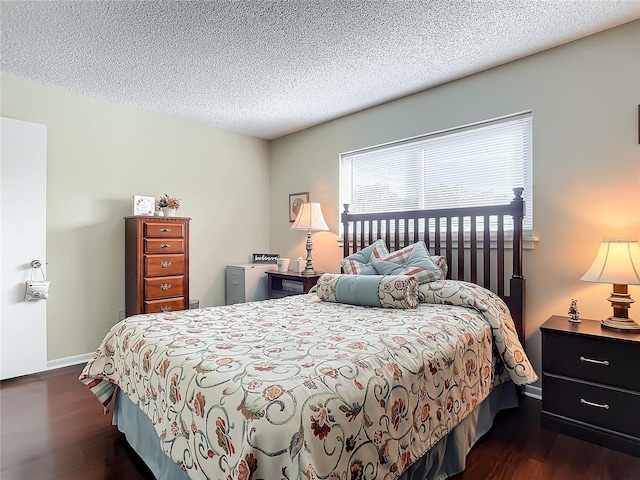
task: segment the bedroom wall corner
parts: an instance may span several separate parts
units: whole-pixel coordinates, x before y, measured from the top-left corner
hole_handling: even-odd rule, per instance
[[[1,87],[1,114],[6,117],[44,124],[48,129],[47,207],[47,256],[51,295],[47,303],[48,331],[47,336],[49,366],[94,351],[110,328],[117,322],[119,310],[124,310],[124,217],[133,213],[133,194],[159,196],[166,193],[183,199],[179,214],[192,218],[190,251],[191,297],[199,299],[201,306],[224,304],[224,275],[226,263],[248,262],[250,252],[269,251],[269,147],[267,141],[168,116],[141,110],[9,76],[3,75]]]

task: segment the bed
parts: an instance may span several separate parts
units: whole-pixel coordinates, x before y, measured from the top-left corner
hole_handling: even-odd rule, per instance
[[[343,274],[323,275],[315,292],[280,299],[169,313],[135,315],[113,326],[79,377],[107,408],[114,406],[114,423],[158,479],[443,479],[464,469],[464,458],[477,438],[487,431],[497,411],[517,405],[516,387],[538,380],[522,348],[524,283],[521,270],[523,201],[519,189],[512,203],[502,206],[364,215],[343,214],[344,244]],[[385,272],[399,252],[416,252],[423,244],[440,275],[419,283],[411,265],[400,262],[403,271]],[[348,274],[357,258],[374,250],[382,257],[360,264],[382,268],[385,274]],[[358,287],[379,278],[379,300],[390,299],[384,306],[361,305],[370,301],[370,286]],[[356,292],[355,299],[339,298],[344,292]]]

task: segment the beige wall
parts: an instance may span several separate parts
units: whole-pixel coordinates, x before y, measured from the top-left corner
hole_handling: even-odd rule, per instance
[[[193,217],[191,244],[191,296],[206,306],[224,303],[224,265],[247,261],[249,252],[274,251],[293,258],[305,255],[303,232],[290,231],[287,210],[289,192],[310,191],[312,201],[320,201],[332,232],[314,233],[314,265],[324,271],[338,271],[341,252],[335,240],[338,229],[338,153],[525,110],[534,111],[534,230],[540,239],[534,250],[525,251],[524,266],[528,284],[527,305],[527,348],[538,371],[540,363],[539,327],[550,314],[566,314],[571,297],[578,298],[582,317],[597,318],[611,314],[607,298],[611,286],[583,283],[579,279],[591,263],[601,239],[612,236],[640,237],[640,148],[638,144],[637,106],[640,102],[640,22],[637,21],[519,61],[272,141],[266,141],[119,105],[6,76],[2,77],[1,116],[44,124],[48,129],[47,220],[47,261],[53,293],[47,303],[49,360],[92,352],[116,319],[117,310],[124,308],[123,273],[123,217],[131,213],[132,194],[161,195],[165,192],[183,199],[182,215]],[[640,287],[631,286],[631,294],[640,302]],[[238,219],[251,226],[250,235],[239,226]],[[640,320],[638,303],[631,315]]]
[[[607,300],[612,286],[586,283],[579,281],[594,258],[601,240],[607,237],[640,237],[640,147],[638,143],[638,105],[640,101],[640,22],[636,21],[515,62],[275,140],[271,144],[271,250],[293,257],[304,256],[304,233],[288,230],[287,201],[289,192],[309,191],[312,201],[320,201],[332,232],[314,233],[314,267],[326,271],[338,272],[341,252],[335,241],[339,222],[338,189],[338,155],[342,152],[526,110],[533,110],[534,232],[539,238],[534,250],[526,250],[524,257],[524,272],[527,279],[527,349],[536,369],[540,373],[540,325],[552,314],[566,315],[571,298],[578,298],[582,318],[597,318],[612,314]],[[629,291],[640,303],[640,286],[631,286]],[[631,315],[640,320],[640,307],[638,302]]]
[[[51,285],[51,295],[47,303],[48,329],[48,359],[53,360],[93,352],[106,333],[117,320],[117,311],[124,308],[124,216],[132,215],[132,194],[159,196],[165,193],[181,198],[183,207],[178,214],[191,217],[191,298],[199,299],[202,306],[224,304],[224,266],[229,263],[246,263],[251,252],[269,251],[269,169],[267,141],[99,100],[3,75],[1,95],[1,116],[47,125],[48,135],[47,208],[47,270]]]

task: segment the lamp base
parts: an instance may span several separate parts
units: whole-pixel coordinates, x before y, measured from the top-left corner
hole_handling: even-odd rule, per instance
[[[602,320],[601,323],[602,327],[621,331],[634,332],[640,332],[640,325],[633,320],[634,319],[619,317],[611,317]]]

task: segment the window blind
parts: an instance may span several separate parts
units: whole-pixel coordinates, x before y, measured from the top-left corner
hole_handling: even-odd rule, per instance
[[[373,213],[391,211],[446,208],[506,204],[513,200],[513,187],[524,187],[525,210],[524,229],[531,236],[533,232],[532,158],[532,114],[528,112],[511,116],[346,153],[340,155],[340,205],[348,202],[352,213]]]

